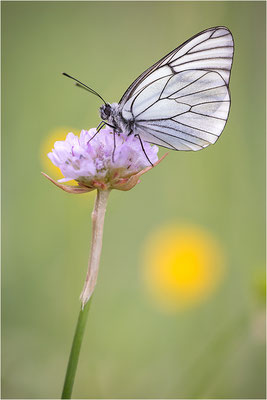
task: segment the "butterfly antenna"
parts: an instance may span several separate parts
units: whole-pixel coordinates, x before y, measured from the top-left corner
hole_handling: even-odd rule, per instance
[[[106,102],[101,95],[91,88],[77,79],[68,74],[64,72],[62,74],[67,77],[75,81],[77,86],[84,89],[97,96],[106,104],[107,104]]]

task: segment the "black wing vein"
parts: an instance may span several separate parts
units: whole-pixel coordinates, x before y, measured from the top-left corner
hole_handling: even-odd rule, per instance
[[[119,103],[123,119],[132,123],[133,129],[133,134],[138,134],[142,140],[177,150],[198,150],[216,142],[223,130],[228,117],[230,106],[230,94],[228,89],[234,49],[232,35],[226,27],[214,27],[206,30],[194,36],[175,49],[145,71],[133,82],[122,97]]]

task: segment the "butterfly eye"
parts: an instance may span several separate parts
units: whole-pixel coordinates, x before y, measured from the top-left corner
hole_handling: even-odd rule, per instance
[[[111,105],[107,103],[103,105],[100,108],[100,115],[101,119],[106,120],[110,117],[111,113]]]

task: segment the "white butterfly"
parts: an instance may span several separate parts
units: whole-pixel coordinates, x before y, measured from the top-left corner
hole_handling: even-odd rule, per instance
[[[233,38],[229,30],[225,27],[215,27],[200,32],[168,54],[141,74],[128,88],[118,103],[106,103],[100,107],[100,115],[102,120],[98,130],[106,124],[114,128],[114,141],[116,133],[124,132],[128,135],[132,134],[138,137],[143,149],[142,140],[154,144],[176,150],[200,150],[217,141],[225,126],[229,114],[230,104],[229,82],[234,50]],[[95,94],[99,94],[91,90]]]

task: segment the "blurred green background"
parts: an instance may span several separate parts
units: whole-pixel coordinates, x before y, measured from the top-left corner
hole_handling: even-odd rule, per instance
[[[201,152],[171,152],[163,163],[143,177],[141,183],[130,192],[112,191],[108,205],[99,278],[92,304],[73,394],[77,398],[265,398],[265,325],[264,320],[265,240],[265,2],[3,2],[2,7],[2,316],[2,398],[59,398],[61,391],[70,347],[79,309],[79,297],[86,271],[91,231],[90,215],[95,194],[76,196],[60,191],[41,176],[41,169],[53,175],[44,160],[50,135],[57,137],[55,132],[93,128],[99,123],[98,109],[101,104],[97,98],[74,87],[71,81],[61,76],[62,70],[72,74],[91,86],[110,102],[117,101],[132,81],[146,68],[194,34],[211,26],[225,25],[232,31],[235,41],[235,54],[231,80],[232,107],[226,128],[217,144]],[[226,257],[225,274],[213,294],[189,307],[172,312],[165,312],[150,296],[143,278],[143,252],[148,237],[163,226],[194,224],[209,231],[220,244]]]

